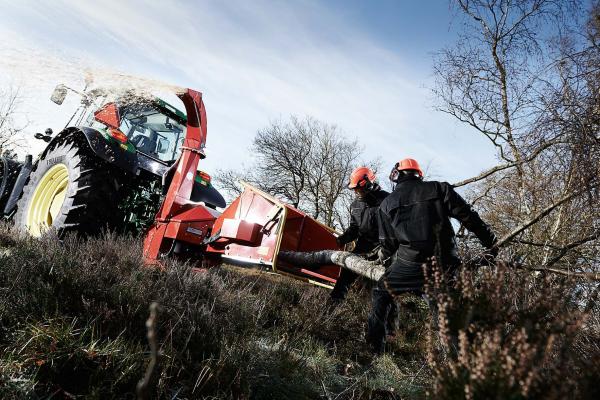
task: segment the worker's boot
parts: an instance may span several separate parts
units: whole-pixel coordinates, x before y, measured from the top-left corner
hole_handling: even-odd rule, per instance
[[[353,283],[357,279],[358,275],[346,269],[342,269],[340,274],[333,289],[330,294],[330,297],[328,301],[328,306],[330,309],[334,309],[344,301],[347,296],[349,290]]]

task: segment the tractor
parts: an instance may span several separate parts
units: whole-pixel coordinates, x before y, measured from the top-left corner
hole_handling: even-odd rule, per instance
[[[325,265],[309,270],[278,260],[279,251],[303,252],[337,248],[334,231],[291,206],[247,184],[243,193],[227,207],[224,198],[214,187],[208,174],[198,169],[200,161],[204,158],[207,133],[206,114],[201,93],[191,89],[179,89],[176,94],[183,103],[185,113],[160,98],[136,92],[126,92],[109,101],[109,93],[100,89],[77,91],[64,85],[58,85],[51,96],[53,102],[61,106],[69,90],[81,95],[81,104],[64,128],[55,136],[50,128],[44,134],[36,133],[34,137],[48,143],[35,161],[30,154],[23,163],[4,156],[0,161],[0,214],[36,238],[51,230],[60,238],[70,233],[81,235],[95,235],[105,229],[144,235],[144,258],[148,265],[161,265],[161,260],[171,256],[197,262],[226,260],[231,263],[259,266],[324,286],[332,286],[339,274],[339,266]]]
[[[49,143],[33,163],[29,155],[23,164],[3,157],[1,165],[0,207],[5,218],[11,218],[16,225],[25,228],[32,236],[39,236],[46,230],[53,228],[61,238],[70,231],[85,234],[94,234],[105,228],[137,232],[147,228],[153,220],[165,187],[164,177],[179,157],[186,130],[186,115],[161,99],[127,93],[98,107],[96,102],[108,96],[105,92],[96,90],[82,93],[82,105],[70,120],[76,122],[53,137],[51,128],[34,136]],[[199,171],[195,174],[191,199],[214,209],[225,206],[224,198],[211,186],[209,175]],[[67,86],[59,85],[50,98],[57,104],[63,104],[67,91]]]

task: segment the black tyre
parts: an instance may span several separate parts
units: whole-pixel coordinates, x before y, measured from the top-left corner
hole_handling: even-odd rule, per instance
[[[5,205],[11,193],[13,187],[16,181],[22,166],[22,164],[14,160],[4,157],[0,157],[0,215],[1,217]]]
[[[60,237],[71,231],[87,235],[99,233],[105,227],[113,227],[117,215],[116,182],[110,166],[91,152],[87,141],[72,136],[50,145],[44,157],[36,162],[17,204],[17,210],[14,221],[16,225],[25,229],[33,236],[40,236],[50,228],[55,229]]]

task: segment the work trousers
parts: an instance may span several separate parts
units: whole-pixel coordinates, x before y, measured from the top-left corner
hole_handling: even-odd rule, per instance
[[[428,305],[433,318],[434,330],[438,325],[438,314],[437,305],[423,293],[424,278],[422,272],[420,263],[410,262],[404,260],[400,263],[395,263],[391,265],[375,286],[372,293],[372,308],[368,320],[367,342],[371,345],[373,352],[380,355],[385,349],[385,339],[388,331],[390,312],[397,314],[397,308],[394,296],[409,293],[422,297]],[[450,285],[451,291],[455,283],[455,276],[458,266],[452,265],[445,273],[445,278]],[[457,332],[450,332],[452,351],[457,351]]]
[[[375,354],[380,354],[384,351],[386,334],[388,334],[388,318],[393,309],[396,309],[395,301],[394,299],[384,286],[383,277],[372,290],[372,305],[371,312],[368,318],[367,337],[367,341]]]
[[[384,286],[381,279],[372,291],[372,308],[368,318],[367,337],[367,342],[371,347],[374,353],[379,354],[383,353],[386,341],[386,336],[393,335],[396,330],[396,321],[400,318],[398,306],[394,298]],[[434,304],[420,291],[415,291],[413,294],[420,296],[425,300],[429,307],[433,317],[434,325],[437,326],[437,312]]]
[[[359,275],[347,269],[342,269],[339,277],[331,292],[329,301],[331,305],[336,306],[342,303],[348,294],[351,286],[355,282]],[[392,301],[387,312],[384,324],[385,328],[384,336],[386,335],[392,335],[396,330],[396,322],[398,314],[398,310],[395,302]]]

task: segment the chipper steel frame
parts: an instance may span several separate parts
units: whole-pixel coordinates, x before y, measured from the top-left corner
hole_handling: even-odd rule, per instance
[[[190,200],[193,180],[201,159],[205,158],[204,149],[207,135],[206,114],[200,93],[188,89],[185,93],[178,95],[185,105],[187,116],[187,131],[180,158],[172,168],[173,173],[167,193],[154,222],[148,231],[144,243],[144,257],[149,264],[160,262],[160,258],[176,246],[187,248],[192,255],[211,258],[217,257],[234,263],[251,264],[269,267],[276,272],[295,276],[314,283],[329,286],[335,283],[340,271],[340,266],[326,265],[309,270],[278,260],[279,251],[305,252],[327,249],[338,249],[333,230],[300,211],[245,183],[243,193],[232,202],[221,214],[202,203],[196,203]]]

